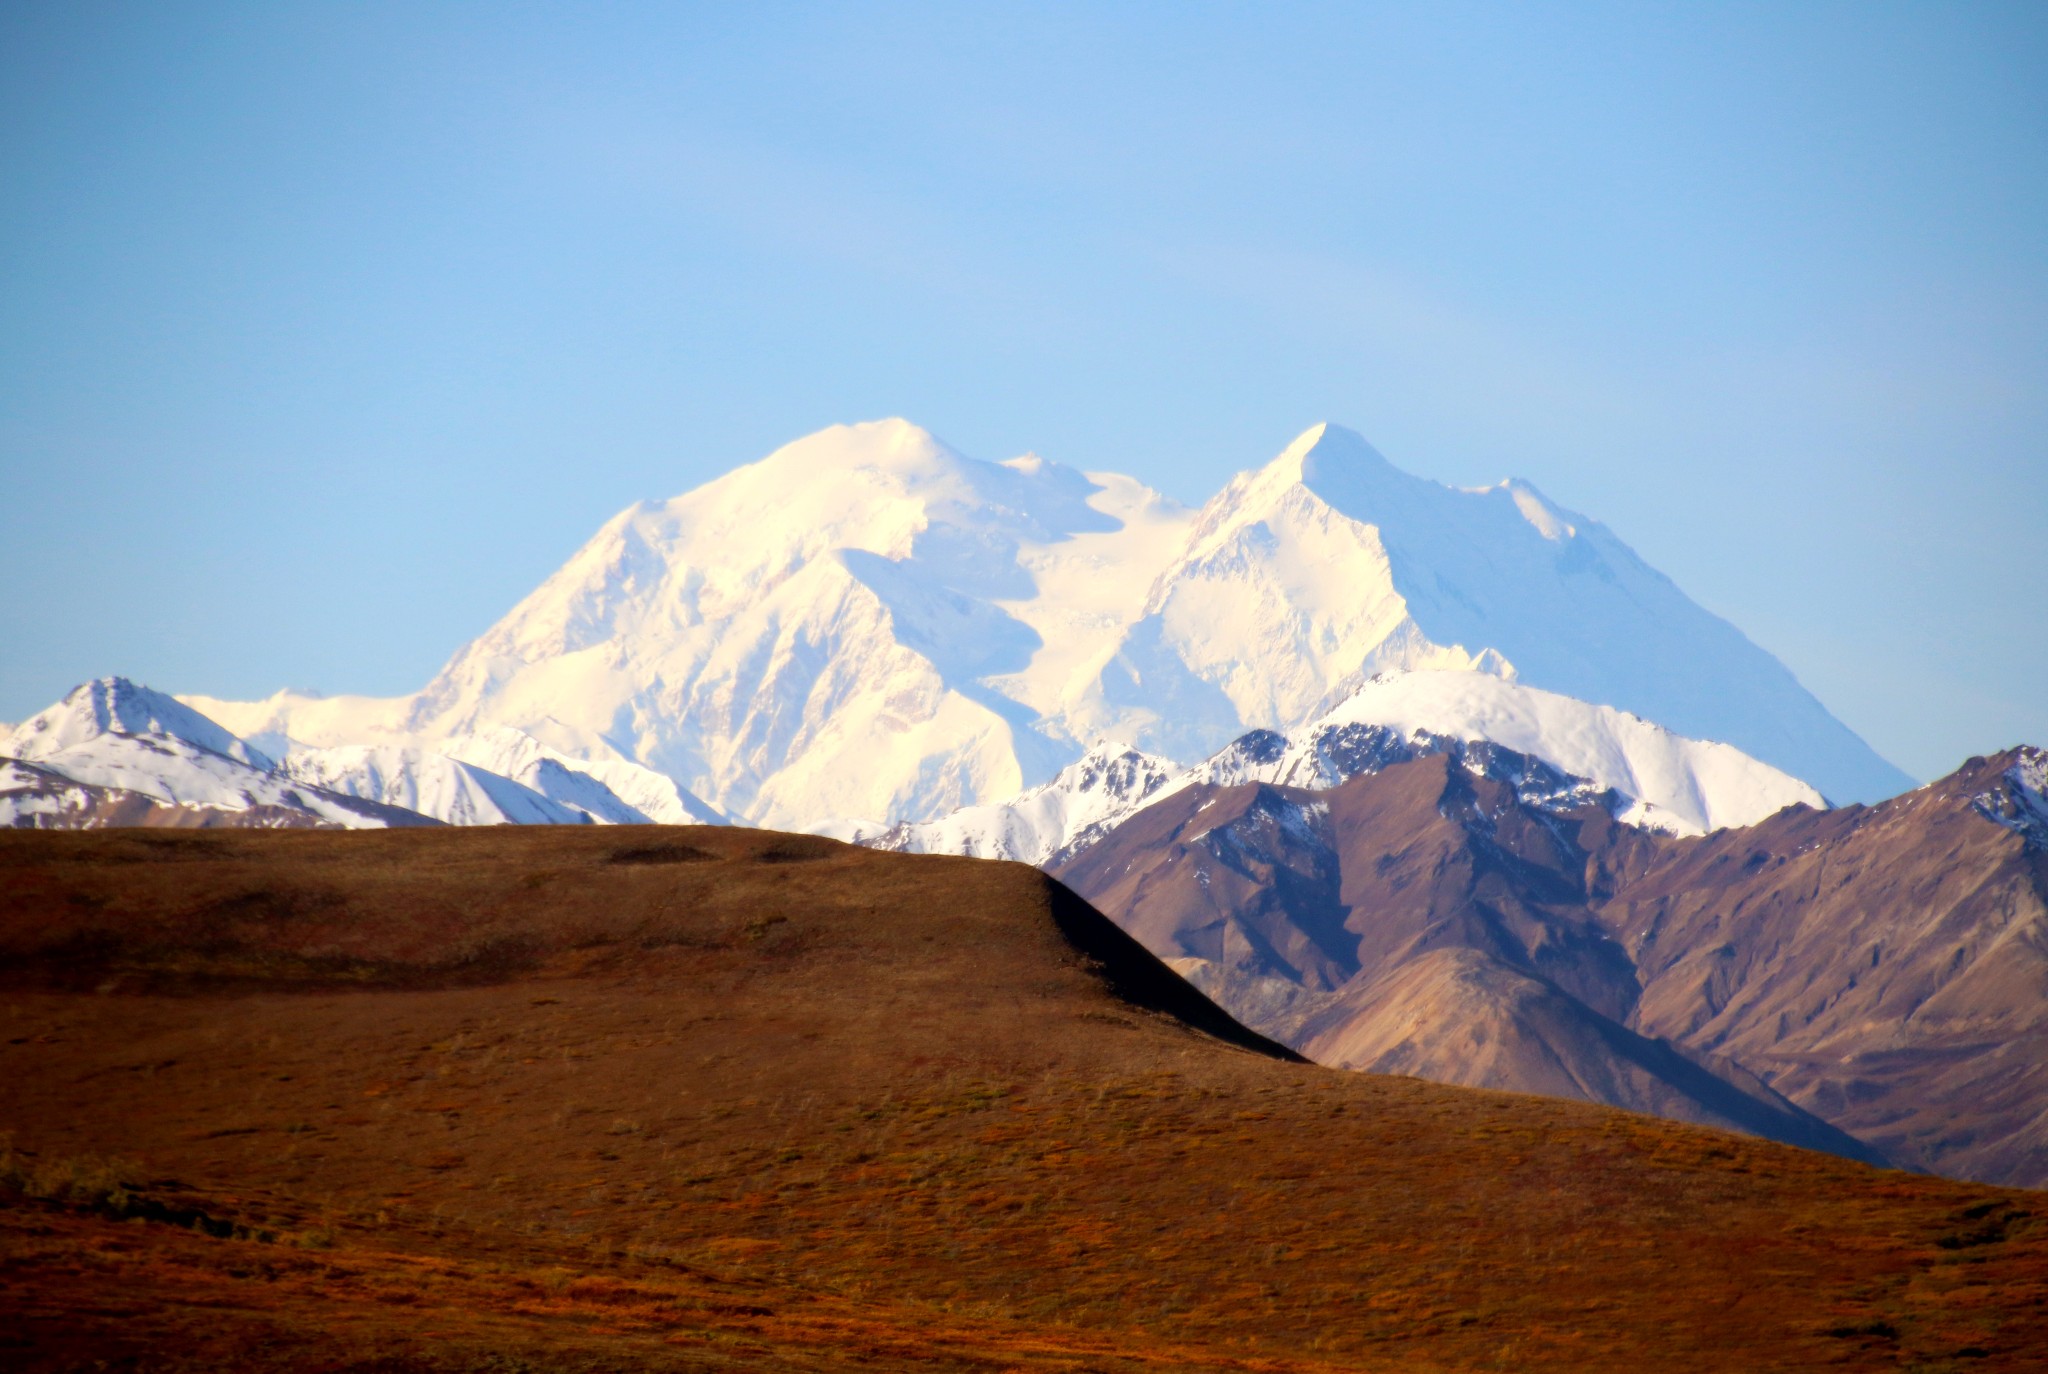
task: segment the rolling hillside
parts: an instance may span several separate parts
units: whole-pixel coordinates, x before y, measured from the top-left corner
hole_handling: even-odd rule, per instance
[[[1023,865],[862,851],[821,839],[724,828],[494,827],[374,831],[0,834],[1,1128],[11,1134],[0,1219],[0,1322],[11,1366],[436,1370],[521,1368],[1434,1369],[2035,1367],[2048,1344],[2048,1236],[2038,1195],[1877,1170],[1836,1157],[1587,1105],[1333,1071],[1295,1061],[1225,1021],[1066,889]]]

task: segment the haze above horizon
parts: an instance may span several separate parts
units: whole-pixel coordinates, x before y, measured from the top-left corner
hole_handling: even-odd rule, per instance
[[[414,690],[626,504],[676,495],[826,424],[902,414],[980,459],[1036,452],[1078,469],[1123,471],[1194,504],[1320,419],[1356,428],[1401,468],[1459,486],[1519,476],[1599,522],[1781,660],[1880,752],[1922,778],[2015,742],[2048,743],[2048,253],[2048,16],[2036,7],[1766,6],[1651,12],[1635,6],[1039,7],[1026,14],[938,7],[557,7],[22,4],[0,13],[0,532],[12,556],[0,613],[0,720],[20,720],[86,678],[118,672],[166,690],[251,699],[287,685],[383,695]]]

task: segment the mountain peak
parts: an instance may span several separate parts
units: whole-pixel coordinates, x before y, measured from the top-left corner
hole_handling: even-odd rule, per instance
[[[967,460],[927,430],[901,417],[829,426],[784,445],[754,466],[764,469],[799,469],[808,474],[835,471],[875,470],[899,477],[920,476],[959,465]]]
[[[60,750],[105,735],[167,735],[265,771],[275,766],[270,759],[213,721],[170,696],[120,676],[107,676],[83,683],[57,703],[25,721],[0,743],[0,753],[27,760],[45,758]]]
[[[1231,503],[1246,513],[1262,512],[1274,504],[1298,500],[1300,492],[1350,518],[1377,524],[1376,515],[1398,502],[1397,509],[1413,503],[1417,489],[1437,485],[1399,469],[1358,432],[1330,422],[1321,422],[1300,433],[1282,452],[1262,468],[1241,477],[1231,490]]]
[[[1951,778],[1973,780],[1991,772],[1997,773],[1986,790],[1974,796],[1971,804],[1980,814],[2020,835],[2031,847],[2048,850],[2048,750],[2023,745],[1986,760],[1972,760]]]
[[[1297,482],[1313,488],[1319,477],[1326,479],[1358,471],[1377,473],[1398,472],[1389,461],[1360,434],[1341,425],[1325,421],[1311,426],[1296,437],[1262,472],[1292,483]]]

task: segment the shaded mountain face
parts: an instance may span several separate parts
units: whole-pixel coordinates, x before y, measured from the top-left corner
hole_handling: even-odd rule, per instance
[[[2041,754],[2016,750],[1878,807],[1791,808],[1757,825],[1684,840],[1617,823],[1608,809],[1537,800],[1448,756],[1414,759],[1318,793],[1262,784],[1191,788],[1141,811],[1056,872],[1245,1022],[1327,1064],[1576,1097],[1788,1137],[1852,1152],[1841,1133],[1904,1166],[2040,1187],[2048,1173],[2048,867],[2033,831]]]
[[[0,1321],[12,1369],[803,1369],[1101,1371],[1491,1368],[1538,1370],[1899,1366],[2032,1370],[2048,1331],[2048,1237],[2038,1196],[1885,1172],[1824,1154],[1587,1105],[1321,1069],[1254,1042],[1046,874],[1015,864],[890,854],[738,828],[505,827],[359,833],[0,833],[0,967],[9,1032],[0,1042]]]
[[[271,751],[392,744],[438,749],[438,741],[509,727],[575,759],[644,765],[731,816],[797,828],[885,827],[1008,798],[1046,781],[1104,737],[1180,762],[1204,757],[1251,729],[1293,730],[1378,673],[1425,668],[1479,671],[1649,718],[1685,737],[1725,742],[1840,799],[1883,797],[1911,784],[1830,716],[1777,661],[1688,599],[1601,526],[1553,506],[1523,482],[1465,491],[1400,473],[1354,433],[1321,425],[1193,512],[1115,473],[1083,474],[1031,456],[995,464],[961,455],[915,425],[895,420],[825,429],[679,497],[625,511],[415,695],[387,700],[279,695],[262,702],[186,701]]]

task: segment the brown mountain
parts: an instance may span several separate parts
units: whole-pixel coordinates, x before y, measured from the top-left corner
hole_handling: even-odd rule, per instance
[[[1063,887],[1021,865],[887,854],[741,829],[506,828],[355,832],[0,833],[0,1130],[0,1359],[9,1369],[1192,1369],[1282,1371],[1463,1369],[2036,1367],[2048,1344],[2048,1225],[2033,1194],[1872,1169],[1837,1157],[1588,1105],[1327,1070],[1293,1060],[1230,1024]]]
[[[1757,826],[1681,841],[1621,826],[1594,806],[1559,814],[1520,801],[1511,787],[1443,758],[1416,759],[1320,793],[1261,786],[1191,789],[1148,809],[1056,872],[1243,1020],[1323,1063],[1591,1100],[1857,1154],[1859,1148],[1913,1168],[2032,1186],[2048,1185],[2048,880],[2034,795],[2020,778],[2041,756],[2014,750],[1881,806],[1786,811]]]

